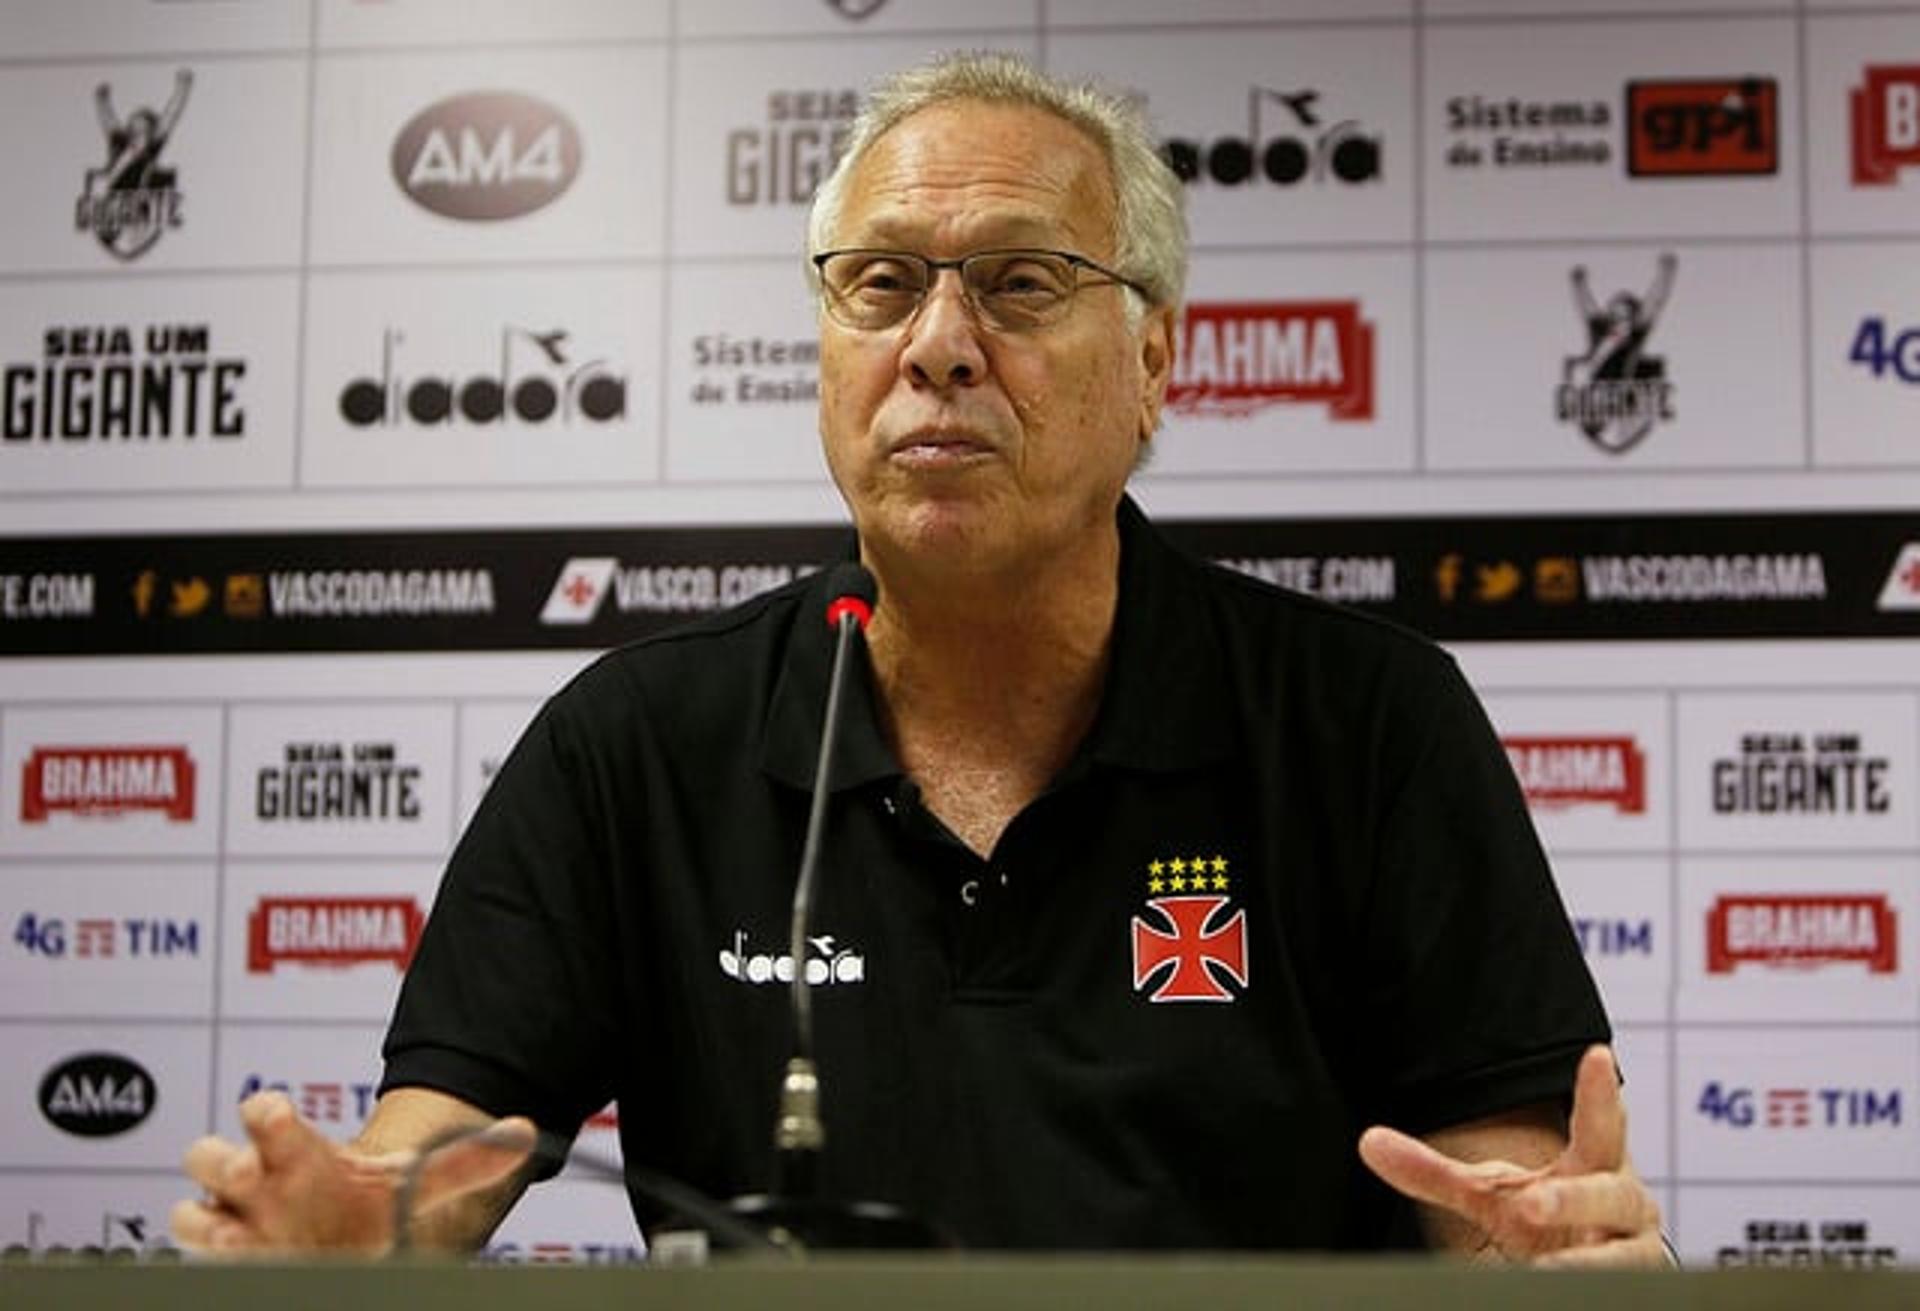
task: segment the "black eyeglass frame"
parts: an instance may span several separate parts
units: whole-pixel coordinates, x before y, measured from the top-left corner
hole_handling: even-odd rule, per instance
[[[1062,261],[1073,269],[1097,274],[1104,281],[1087,281],[1075,276],[1071,293],[1061,302],[1068,308],[1081,288],[1116,284],[1136,293],[1150,306],[1154,299],[1143,285],[1087,257],[1070,251],[1021,247],[981,250],[950,259],[937,259],[908,251],[869,247],[851,247],[823,251],[810,256],[829,316],[841,325],[857,331],[887,331],[910,322],[919,312],[942,270],[951,268],[959,274],[964,301],[978,321],[997,330],[1009,330],[994,323],[991,315],[983,311],[966,279],[965,267],[971,262],[985,258],[1019,256],[1044,256]],[[848,322],[836,313],[837,298],[824,272],[827,262],[846,255],[863,255],[907,261],[925,268],[928,273],[911,309],[889,324],[870,326]],[[1065,316],[1061,314],[1033,326],[1044,326]]]

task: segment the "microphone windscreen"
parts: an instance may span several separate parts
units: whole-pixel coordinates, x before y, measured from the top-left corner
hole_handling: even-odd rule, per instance
[[[860,563],[848,561],[834,566],[828,577],[828,601],[826,616],[829,627],[837,629],[843,615],[851,614],[863,632],[870,620],[877,597],[877,583],[870,571]]]

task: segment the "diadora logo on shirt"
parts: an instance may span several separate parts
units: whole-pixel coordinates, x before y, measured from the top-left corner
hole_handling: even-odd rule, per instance
[[[1228,860],[1219,855],[1155,859],[1147,864],[1148,916],[1134,916],[1131,921],[1133,991],[1142,992],[1152,985],[1151,1002],[1200,1001],[1234,1001],[1239,994],[1225,986],[1229,979],[1244,990],[1249,982],[1245,910],[1226,912],[1232,893]]]
[[[721,971],[726,976],[748,984],[791,984],[793,977],[793,960],[790,953],[773,948],[755,951],[748,931],[736,930],[730,946],[721,950],[718,957]],[[841,945],[835,934],[809,936],[805,973],[806,982],[814,986],[861,983],[865,981],[865,955],[858,950]]]

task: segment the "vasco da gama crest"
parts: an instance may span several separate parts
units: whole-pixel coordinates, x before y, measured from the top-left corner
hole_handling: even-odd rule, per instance
[[[1229,910],[1232,889],[1227,858],[1219,855],[1155,859],[1147,864],[1147,913],[1131,919],[1132,985],[1136,992],[1148,991],[1148,1000],[1155,1003],[1189,1001],[1232,1002],[1241,994],[1228,986],[1230,982],[1243,991],[1250,983],[1245,909]]]

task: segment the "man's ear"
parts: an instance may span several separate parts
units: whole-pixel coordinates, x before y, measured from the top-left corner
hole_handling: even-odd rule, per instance
[[[1163,306],[1150,309],[1143,318],[1139,330],[1140,385],[1141,389],[1139,435],[1142,441],[1149,440],[1158,427],[1161,412],[1176,356],[1178,311],[1174,306]]]

